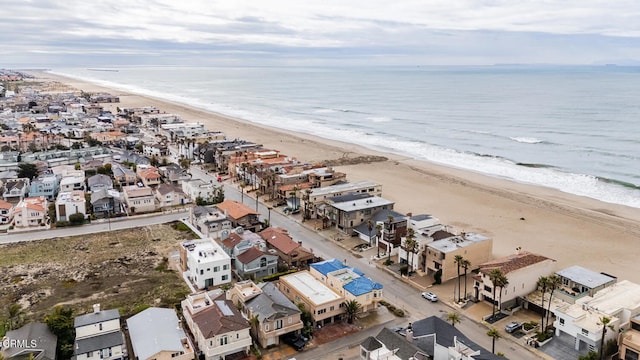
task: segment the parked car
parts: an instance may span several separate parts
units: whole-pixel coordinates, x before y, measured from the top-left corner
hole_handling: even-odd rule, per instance
[[[308,341],[308,338],[298,334],[291,334],[287,336],[286,335],[285,342],[287,343],[296,349],[297,351],[301,351],[304,347]]]
[[[420,295],[422,295],[422,297],[432,302],[437,302],[438,300],[438,299],[437,295],[431,292],[424,292]]]
[[[508,333],[512,333],[517,330],[521,328],[522,324],[521,323],[512,321],[505,326],[505,331]]]

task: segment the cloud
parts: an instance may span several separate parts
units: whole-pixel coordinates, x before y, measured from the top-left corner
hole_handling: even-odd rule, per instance
[[[184,54],[213,56],[224,53],[224,60],[234,54],[250,54],[291,59],[297,54],[303,62],[305,56],[329,58],[331,54],[338,60],[357,60],[369,55],[390,62],[394,60],[441,63],[508,62],[519,60],[562,62],[594,62],[605,57],[604,51],[622,58],[640,58],[640,14],[635,0],[602,1],[598,0],[537,1],[487,0],[398,0],[393,2],[374,0],[328,0],[322,1],[272,0],[268,1],[188,0],[179,1],[155,0],[52,1],[48,0],[6,2],[0,15],[0,64],[18,63],[26,58],[25,53],[32,53],[31,63],[48,61],[64,54],[77,54],[72,58],[66,57],[66,61],[100,61],[99,57],[91,58],[91,54],[107,54],[114,60],[119,54],[128,60],[163,55],[184,58]],[[601,48],[599,53],[588,42],[597,43]],[[154,59],[145,59],[146,64]]]

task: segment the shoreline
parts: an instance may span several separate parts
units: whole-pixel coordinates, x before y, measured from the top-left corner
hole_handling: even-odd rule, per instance
[[[453,227],[456,231],[478,232],[493,238],[493,256],[498,257],[514,253],[516,246],[557,260],[557,270],[573,265],[579,265],[640,283],[640,274],[634,274],[635,256],[631,250],[640,236],[640,209],[600,201],[538,186],[526,184],[374,150],[360,146],[322,138],[312,135],[277,129],[163,99],[129,93],[80,80],[38,71],[29,71],[38,79],[55,80],[86,91],[104,91],[120,96],[120,103],[102,105],[107,108],[155,105],[163,112],[179,114],[185,121],[198,121],[204,123],[207,129],[223,131],[228,138],[242,138],[263,144],[265,148],[277,149],[285,154],[310,163],[364,155],[385,156],[387,161],[333,167],[338,171],[346,172],[348,181],[371,180],[383,184],[383,197],[396,202],[395,211],[416,214],[428,213],[440,219],[442,223]]]

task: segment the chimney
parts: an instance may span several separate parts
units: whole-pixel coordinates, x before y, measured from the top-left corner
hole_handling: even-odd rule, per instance
[[[94,313],[99,313],[100,311],[100,304],[93,304],[93,309]]]

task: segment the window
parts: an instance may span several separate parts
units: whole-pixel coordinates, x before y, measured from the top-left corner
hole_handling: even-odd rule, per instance
[[[93,351],[89,352],[88,351],[87,356],[88,358],[93,357]]]
[[[563,326],[565,322],[563,318],[560,318],[559,321],[559,325]]]
[[[200,271],[200,275],[203,275],[204,274],[204,270],[202,268]]]
[[[102,331],[103,329],[103,325],[101,322],[99,325],[99,330]]]
[[[326,313],[326,309],[321,309],[317,311],[317,313],[318,315]]]
[[[228,275],[224,275],[221,277],[222,281],[224,281],[228,280]]]
[[[228,344],[228,340],[227,336],[224,336],[220,338],[220,344],[221,346],[226,345]]]
[[[281,329],[283,326],[283,320],[281,319],[277,319],[275,325],[275,329]]]
[[[625,355],[624,360],[638,360],[639,358],[639,354],[636,352],[628,348],[627,348],[625,352]]]
[[[334,306],[330,306],[330,310],[328,311],[334,311],[335,307]]]
[[[223,270],[228,270],[229,269],[229,265],[228,264],[224,264],[226,265],[223,265]]]
[[[269,324],[265,324],[264,327],[265,331],[269,331]]]
[[[266,267],[267,263],[267,259],[264,257],[260,259],[260,267]]]
[[[291,324],[292,323],[292,319],[290,316],[288,319],[288,323]]]
[[[220,267],[219,266],[215,266],[214,268],[214,272],[216,272],[220,271]]]
[[[587,336],[589,335],[589,331],[585,329],[582,329],[582,334],[586,336]]]

